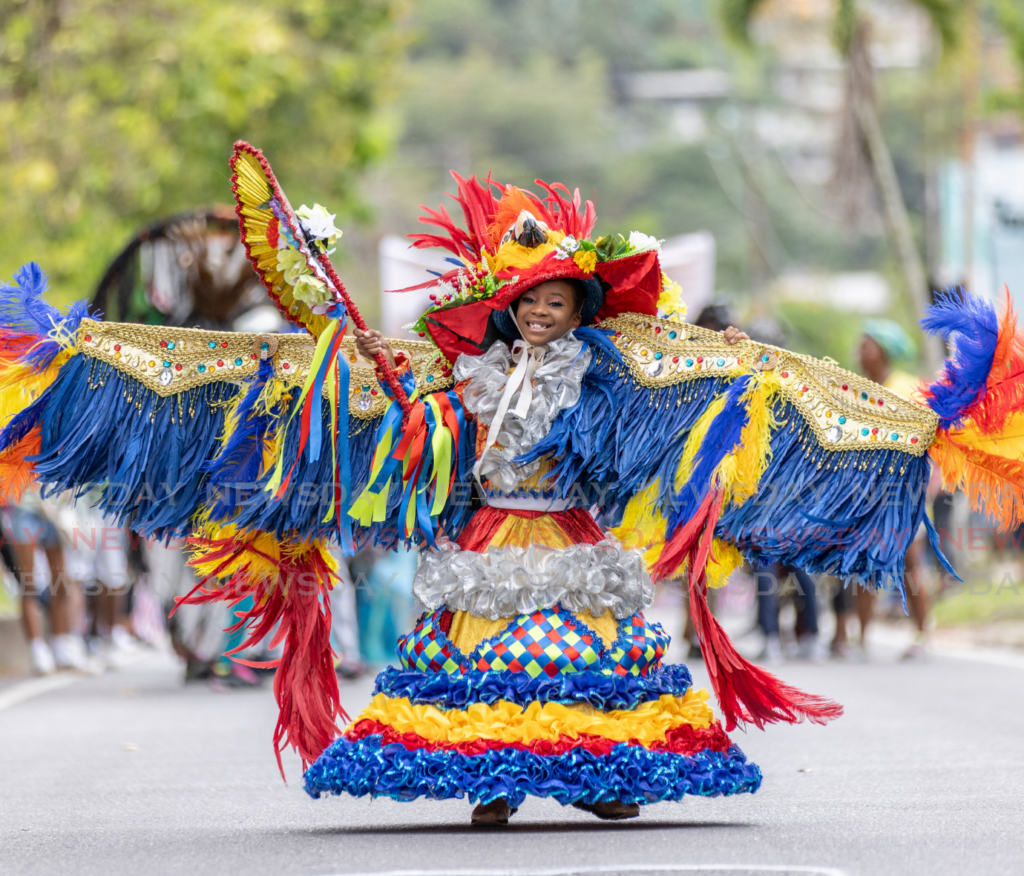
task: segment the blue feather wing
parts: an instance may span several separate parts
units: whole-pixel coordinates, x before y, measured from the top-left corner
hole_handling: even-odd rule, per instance
[[[929,459],[882,446],[836,455],[823,450],[803,414],[783,399],[774,403],[776,421],[786,424],[773,433],[771,463],[758,484],[758,492],[742,506],[728,506],[719,520],[715,535],[735,544],[753,564],[785,563],[811,572],[902,583],[905,553],[923,519]],[[670,530],[688,520],[708,488],[711,471],[736,444],[747,415],[740,401],[745,377],[708,377],[653,389],[639,385],[625,366],[619,352],[587,335],[595,354],[577,404],[558,415],[548,435],[520,458],[522,462],[547,457],[555,462],[549,477],[560,496],[580,495],[600,507],[601,525],[617,526],[627,501],[660,476],[662,506],[668,513]],[[671,487],[689,432],[713,399],[724,392],[727,403],[705,439],[689,482],[676,494]]]

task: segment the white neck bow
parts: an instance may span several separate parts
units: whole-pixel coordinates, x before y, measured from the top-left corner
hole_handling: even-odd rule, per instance
[[[489,426],[485,445],[474,468],[474,475],[479,481],[479,472],[487,452],[496,443],[502,425],[517,392],[519,397],[513,412],[519,419],[527,416],[533,397],[533,381],[535,373],[542,363],[549,349],[546,345],[534,346],[521,339],[514,342],[511,349],[512,359],[516,364],[507,381],[494,416]]]

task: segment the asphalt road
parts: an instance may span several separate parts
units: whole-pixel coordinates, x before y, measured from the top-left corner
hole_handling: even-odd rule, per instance
[[[840,699],[848,713],[832,726],[775,727],[734,737],[766,775],[757,795],[649,806],[636,821],[608,824],[547,801],[529,800],[504,831],[471,830],[468,804],[332,798],[313,802],[302,792],[298,761],[287,758],[288,786],[280,780],[270,744],[276,714],[270,690],[215,692],[203,685],[184,686],[170,657],[150,656],[119,673],[81,680],[9,706],[11,685],[0,693],[0,873],[75,876],[245,874],[424,873],[683,873],[1004,874],[1024,873],[1024,669],[942,657],[907,666],[895,662],[895,652],[879,650],[871,664],[785,665],[778,673],[795,684]],[[343,686],[343,701],[354,711],[369,697],[370,681]]]

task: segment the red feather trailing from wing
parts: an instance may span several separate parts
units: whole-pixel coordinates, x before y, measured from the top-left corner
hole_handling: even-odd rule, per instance
[[[688,522],[673,546],[673,556],[666,561],[677,566],[676,557],[685,556],[689,562],[689,589],[691,617],[700,640],[703,657],[728,730],[734,729],[739,722],[752,723],[761,729],[765,724],[781,722],[797,723],[804,719],[823,724],[842,715],[843,706],[826,698],[809,694],[787,684],[739,655],[728,636],[708,608],[706,597],[706,568],[710,555],[715,526],[721,512],[724,493],[712,488],[692,520]]]
[[[276,667],[273,690],[280,710],[274,740],[279,767],[284,777],[281,751],[289,744],[298,751],[305,769],[337,737],[337,722],[350,720],[340,705],[333,650],[330,643],[331,617],[329,594],[336,576],[318,545],[277,543],[268,533],[241,532],[223,537],[189,539],[189,545],[199,551],[190,563],[206,575],[191,593],[176,600],[178,604],[201,604],[221,600],[235,606],[248,595],[253,597],[253,607],[235,613],[239,620],[229,631],[246,630],[247,640],[225,656],[254,667]],[[270,648],[283,643],[281,659],[257,664],[234,655],[263,641],[280,623]]]

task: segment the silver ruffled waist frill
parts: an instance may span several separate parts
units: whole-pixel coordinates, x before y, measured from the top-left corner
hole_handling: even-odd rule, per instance
[[[639,551],[625,550],[614,539],[606,539],[595,545],[579,544],[566,548],[547,548],[543,546],[490,548],[484,553],[462,550],[455,546],[421,552],[413,587],[414,594],[430,611],[443,606],[494,620],[560,604],[565,609],[575,612],[589,611],[597,617],[610,609],[616,618],[624,618],[643,610],[653,601],[654,587]]]

